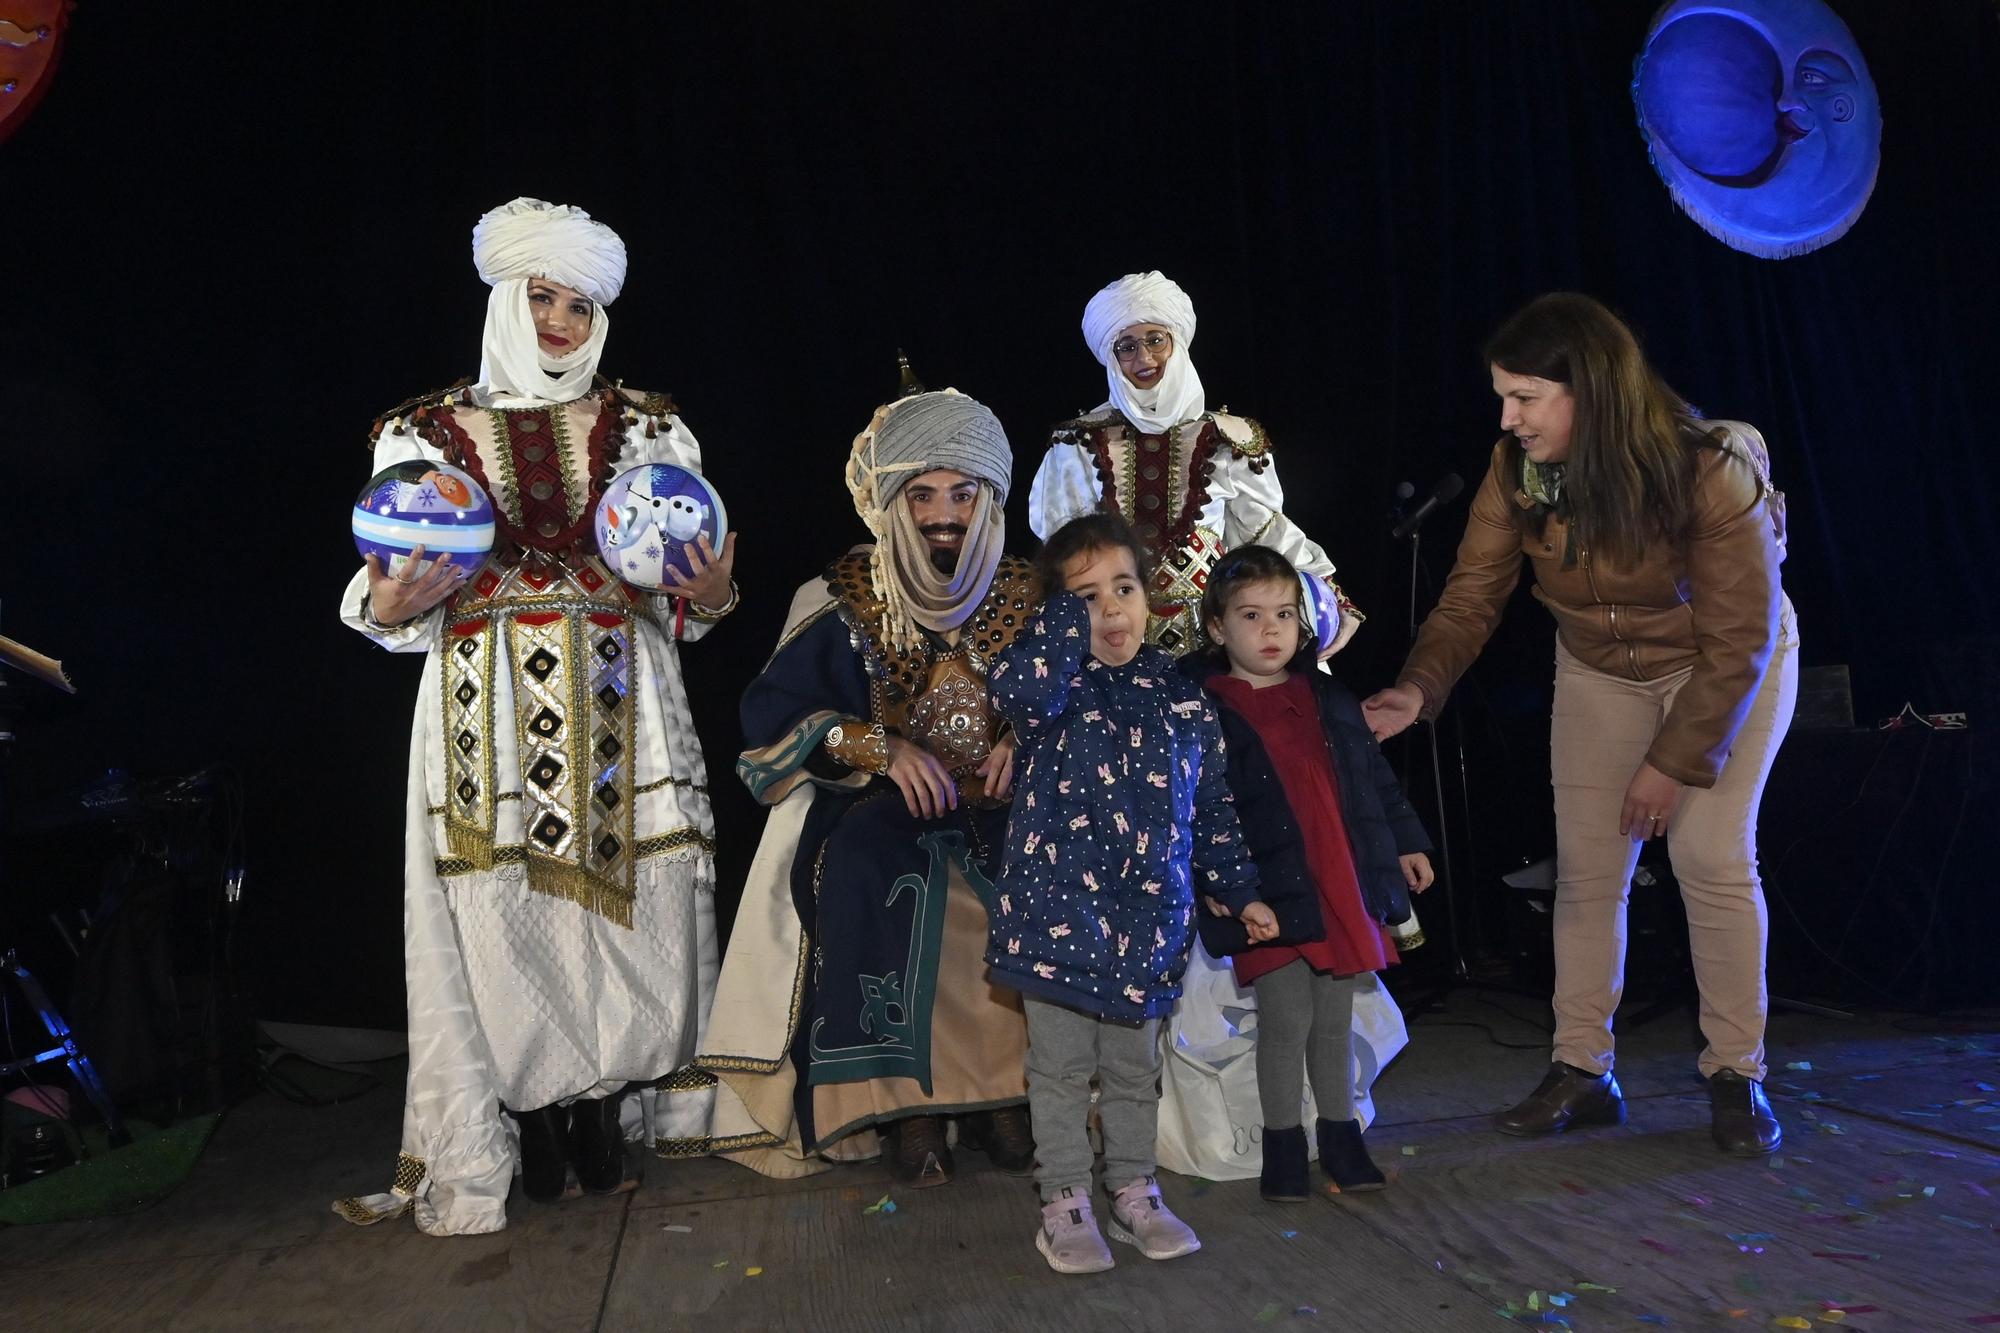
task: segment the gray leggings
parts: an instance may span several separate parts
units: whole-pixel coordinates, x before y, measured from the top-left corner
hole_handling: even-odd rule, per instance
[[[1099,1086],[1099,1115],[1103,1135],[1105,1188],[1111,1193],[1156,1171],[1155,1148],[1160,1091],[1159,1019],[1127,1026],[1029,995],[1023,1003],[1029,1042],[1026,1072],[1037,1157],[1036,1179],[1044,1203],[1055,1201],[1066,1186],[1089,1195],[1093,1158],[1087,1131],[1092,1075]]]
[[[1354,1120],[1352,1022],[1353,998],[1359,976],[1339,977],[1317,973],[1301,958],[1253,981],[1258,1008],[1256,1071],[1265,1129],[1287,1129],[1301,1125],[1304,1077],[1309,1077],[1320,1118],[1336,1121]]]

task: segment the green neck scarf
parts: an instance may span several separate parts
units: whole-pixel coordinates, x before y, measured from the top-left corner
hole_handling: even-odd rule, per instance
[[[1558,463],[1540,465],[1524,455],[1522,459],[1522,488],[1529,498],[1539,504],[1552,508],[1556,507],[1561,496],[1566,468],[1566,464]]]
[[[1566,465],[1562,463],[1539,465],[1524,455],[1522,459],[1522,490],[1536,504],[1553,511],[1568,523],[1567,506],[1562,504]],[[1562,568],[1571,570],[1579,564],[1575,525],[1570,522],[1565,539]]]

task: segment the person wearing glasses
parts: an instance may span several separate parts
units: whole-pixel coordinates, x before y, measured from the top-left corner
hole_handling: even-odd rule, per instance
[[[1784,549],[1783,497],[1770,486],[1767,448],[1757,430],[1740,422],[1704,420],[1656,373],[1627,325],[1596,300],[1572,292],[1540,296],[1502,325],[1485,348],[1503,429],[1471,511],[1455,565],[1395,684],[1363,703],[1378,740],[1436,713],[1495,628],[1527,562],[1558,627],[1551,740],[1557,845],[1553,1062],[1539,1087],[1495,1122],[1507,1134],[1538,1136],[1627,1117],[1613,1065],[1612,1019],[1622,992],[1629,887],[1643,840],[1664,836],[1686,908],[1705,1046],[1697,1064],[1710,1092],[1713,1140],[1724,1151],[1749,1157],[1778,1147],[1782,1130],[1764,1095],[1767,916],[1757,869],[1756,822],[1762,790],[1793,713],[1798,675],[1796,618],[1778,576]]]
[[[1044,539],[1075,517],[1101,510],[1121,514],[1141,539],[1153,569],[1147,640],[1178,656],[1205,646],[1198,608],[1208,569],[1226,549],[1254,542],[1275,548],[1296,566],[1333,582],[1333,562],[1283,512],[1283,495],[1267,434],[1256,420],[1208,410],[1201,380],[1190,356],[1196,325],[1194,307],[1181,287],[1157,271],[1127,275],[1095,294],[1081,320],[1085,343],[1106,371],[1109,398],[1094,410],[1056,426],[1029,496],[1031,528]],[[1364,618],[1334,584],[1341,612],[1339,633],[1319,650],[1322,659],[1344,646]]]
[[[1346,645],[1364,618],[1334,581],[1332,560],[1284,513],[1284,497],[1267,432],[1254,420],[1209,409],[1191,354],[1197,319],[1187,292],[1164,274],[1154,271],[1126,275],[1093,295],[1081,319],[1084,342],[1105,370],[1108,398],[1094,410],[1057,425],[1030,489],[1030,526],[1044,540],[1074,518],[1100,511],[1122,515],[1149,556],[1147,641],[1179,658],[1208,646],[1199,608],[1210,570],[1228,550],[1253,543],[1275,549],[1296,568],[1318,575],[1333,588],[1340,612],[1338,630],[1314,654],[1322,661]],[[1357,1063],[1355,1093],[1365,1108],[1369,1081],[1407,1042],[1403,1020],[1378,980],[1355,995],[1354,1041],[1368,1050]],[[1246,1176],[1261,1168],[1253,1153],[1238,1152],[1230,1126],[1204,1123],[1192,1104],[1183,1107],[1171,1083],[1163,1092],[1162,1115],[1184,1123],[1192,1157],[1168,1160],[1177,1170],[1219,1160]],[[1197,949],[1190,964],[1191,977],[1215,973],[1214,985],[1192,986],[1168,1019],[1169,1039],[1181,1043],[1184,1033],[1221,1030],[1209,998],[1228,987],[1228,969]],[[1395,929],[1402,948],[1423,942],[1414,914]],[[1255,1006],[1246,990],[1236,997],[1246,1007]],[[1253,1082],[1241,1090],[1254,1100]]]

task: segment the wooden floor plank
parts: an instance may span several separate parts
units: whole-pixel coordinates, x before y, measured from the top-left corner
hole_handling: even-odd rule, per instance
[[[1282,1320],[1287,1326],[1454,1330],[1497,1327],[1483,1301],[1327,1202],[1290,1207],[1266,1204],[1249,1182],[1221,1186],[1167,1176],[1163,1187],[1169,1203],[1204,1239],[1203,1251],[1171,1262],[1151,1263],[1127,1246],[1114,1245],[1118,1266],[1106,1274],[1064,1277],[1050,1271],[1032,1244],[1040,1213],[1030,1183],[985,1171],[938,1189],[895,1195],[896,1212],[864,1212],[879,1196],[861,1198],[839,1181],[798,1182],[772,1195],[682,1203],[634,1213],[606,1308],[605,1328],[979,1329],[1160,1329],[1235,1328]]]
[[[625,1199],[590,1199],[559,1207],[521,1208],[505,1231],[485,1236],[439,1239],[423,1236],[406,1221],[359,1229],[347,1226],[314,1241],[223,1255],[116,1263],[88,1272],[71,1268],[33,1277],[21,1270],[8,1274],[5,1320],[9,1328],[210,1329],[463,1329],[584,1330],[594,1328],[625,1218]]]
[[[1405,1127],[1375,1135],[1377,1157],[1401,1168],[1396,1185],[1354,1212],[1372,1228],[1417,1254],[1433,1253],[1446,1274],[1486,1293],[1493,1306],[1525,1307],[1531,1292],[1574,1291],[1578,1298],[1563,1310],[1575,1328],[1634,1327],[1642,1315],[1684,1323],[1742,1319],[1760,1328],[1783,1316],[1817,1321],[1829,1303],[1875,1304],[1881,1311],[1855,1327],[1933,1329],[2000,1310],[2000,1266],[1994,1263],[1998,1158],[1945,1145],[1921,1132],[1872,1123],[1847,1125],[1845,1134],[1808,1133],[1793,1119],[1791,1143],[1771,1160],[1725,1158],[1708,1142],[1705,1096],[1635,1099],[1628,1127],[1527,1142],[1495,1134],[1480,1120]],[[1615,1293],[1584,1290],[1584,1281],[1618,1289]]]
[[[1851,1302],[1848,1328],[1943,1330],[2000,1310],[2000,1156],[1983,1083],[2000,1086],[1994,1039],[1782,1014],[1773,1020],[1773,1094],[1790,1136],[1778,1163],[1724,1159],[1712,1148],[1684,1015],[1620,1033],[1620,1064],[1633,1124],[1568,1140],[1525,1142],[1491,1133],[1485,1114],[1531,1088],[1547,1060],[1531,1021],[1499,1012],[1535,1004],[1459,993],[1413,1029],[1413,1045],[1380,1084],[1372,1150],[1399,1178],[1385,1193],[1282,1209],[1262,1203],[1253,1184],[1167,1179],[1167,1198],[1205,1237],[1200,1255],[1156,1265],[1119,1246],[1119,1268],[1091,1279],[1054,1276],[1031,1246],[1037,1211],[1030,1186],[962,1153],[958,1183],[905,1195],[878,1162],[781,1183],[720,1160],[652,1161],[636,1195],[533,1207],[516,1198],[506,1232],[438,1241],[403,1221],[355,1230],[327,1211],[331,1198],[383,1187],[402,1111],[395,1088],[318,1109],[258,1096],[232,1111],[182,1190],[147,1212],[93,1222],[0,1230],[0,1295],[6,1328],[695,1328],[1151,1329],[1310,1327],[1415,1330],[1504,1327],[1502,1309],[1528,1327],[1611,1328],[1771,1328],[1775,1317],[1821,1319],[1828,1302]],[[895,1213],[863,1212],[886,1193]]]
[[[1897,1123],[1994,1151],[2000,1151],[2000,1058],[1984,1050],[1966,1050],[1947,1058],[1908,1063],[1881,1070],[1856,1071],[1844,1062],[1816,1061],[1811,1069],[1774,1072],[1770,1089],[1784,1100],[1798,1105],[1797,1115],[1809,1129],[1815,1122],[1835,1123],[1847,1112]]]

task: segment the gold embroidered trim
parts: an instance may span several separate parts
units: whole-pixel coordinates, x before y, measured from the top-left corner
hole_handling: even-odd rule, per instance
[[[394,1210],[379,1213],[370,1209],[358,1199],[349,1197],[336,1200],[333,1207],[343,1219],[357,1226],[370,1226],[380,1222],[397,1219],[409,1213],[414,1205],[414,1200],[404,1198]]]
[[[569,404],[564,404],[550,411],[554,444],[554,458],[557,463],[562,485],[565,514],[572,525],[583,516],[583,509],[588,499],[588,477],[578,477],[579,461],[570,444]],[[509,438],[504,432],[500,438],[504,441]]]
[[[528,864],[530,850],[521,846],[503,845],[494,848],[491,866],[478,866],[463,857],[438,857],[434,861],[435,872],[442,878],[450,878],[506,865]],[[691,845],[698,845],[712,856],[715,849],[714,841],[692,827],[684,827],[664,834],[640,840],[635,858],[645,859]]]
[[[707,784],[668,775],[634,788],[634,795],[642,795],[669,787],[683,787],[705,795],[710,791]]]
[[[661,1091],[672,1092],[703,1091],[714,1088],[717,1082],[713,1075],[690,1064],[656,1081],[653,1086]]]
[[[462,636],[448,636],[442,659],[440,693],[446,761],[445,841],[452,855],[485,869],[492,866],[498,780],[493,742],[497,637],[490,623],[480,631]]]
[[[537,625],[515,616],[508,625],[507,640],[515,690],[517,741],[524,784],[529,887],[579,904],[625,927],[631,926],[634,893],[632,758],[636,737],[635,711],[629,699],[634,644],[629,618],[609,628],[575,615]]]
[[[706,1156],[713,1151],[711,1138],[704,1136],[696,1138],[670,1139],[662,1138],[655,1140],[655,1154],[662,1159],[675,1160]]]
[[[502,792],[495,800],[499,802],[519,801],[523,798],[521,792]],[[429,816],[437,816],[445,813],[449,807],[445,805],[437,805],[433,806],[427,806],[426,811]]]
[[[810,953],[810,946],[806,932],[801,929],[795,966],[794,979],[785,1032],[785,1042],[787,1049],[796,1033],[802,1012],[806,976]],[[695,1066],[704,1071],[772,1074],[787,1061],[785,1055],[771,1060],[761,1060],[752,1057],[697,1055]],[[817,900],[819,872],[823,864],[823,846],[822,857],[815,862],[814,890]],[[732,1147],[768,1146],[764,1142],[731,1141]]]
[[[638,842],[635,855],[641,858],[655,856],[689,846],[697,846],[712,856],[716,848],[713,839],[704,835],[696,828],[689,826],[643,839]]]
[[[754,1149],[785,1146],[786,1140],[767,1131],[755,1131],[739,1135],[709,1139],[709,1151],[713,1154],[723,1154]]]

